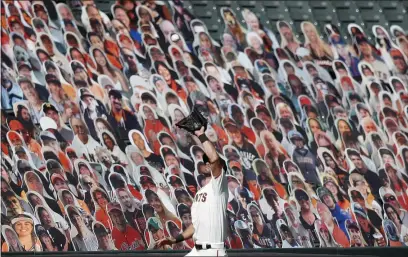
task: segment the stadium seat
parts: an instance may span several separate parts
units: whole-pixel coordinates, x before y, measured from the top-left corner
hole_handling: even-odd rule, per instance
[[[386,20],[389,25],[398,25],[402,27],[407,27],[408,23],[408,19],[406,13],[406,7],[399,1],[379,1],[379,5]]]
[[[222,27],[222,22],[217,19],[214,19],[214,14],[218,12],[218,10],[213,8],[216,8],[216,6],[212,0],[201,0],[197,1],[193,1],[191,2],[194,10],[201,10],[196,14],[197,18],[201,19],[206,25],[213,38],[218,38],[220,33],[221,33]]]
[[[365,27],[367,30],[371,29],[373,25],[379,24],[383,24],[384,27],[388,29],[389,28],[388,23],[385,18],[380,6],[379,7],[378,1],[366,1],[363,5],[360,1],[356,1],[356,5],[358,9]]]
[[[332,5],[335,7],[337,15],[338,18],[341,23],[349,24],[350,23],[355,23],[361,26],[364,26],[363,21],[358,11],[358,9],[356,5],[353,1],[332,1]]]
[[[288,22],[293,23],[287,9],[285,5],[285,1],[262,1],[263,6],[264,6],[266,18],[269,20],[272,28],[275,33],[277,32],[276,26],[276,22],[283,20]]]
[[[314,18],[310,7],[308,1],[304,2],[300,1],[285,1],[285,4],[288,10],[290,16],[293,22],[294,22],[293,27],[297,32],[301,41],[303,41],[304,37],[303,33],[301,29],[301,24],[303,21],[307,21],[314,22]]]
[[[336,11],[335,10],[333,4],[332,6],[332,1],[309,1],[309,4],[312,11],[313,15],[314,18],[317,23],[317,25],[320,29],[320,31],[323,31],[324,24],[328,23],[337,25],[341,31],[343,35],[347,35],[347,28],[343,27],[341,23],[339,22]]]

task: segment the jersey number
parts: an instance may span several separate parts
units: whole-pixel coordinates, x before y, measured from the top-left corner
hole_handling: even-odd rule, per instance
[[[201,194],[197,194],[195,197],[195,201],[198,202],[205,202],[207,198],[207,193],[199,193]]]

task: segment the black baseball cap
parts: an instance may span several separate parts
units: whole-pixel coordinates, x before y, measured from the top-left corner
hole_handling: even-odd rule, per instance
[[[183,196],[181,195],[185,195],[189,196],[188,192],[184,189],[182,188],[178,188],[174,190],[174,193],[176,197]]]
[[[364,198],[360,192],[356,190],[351,190],[350,193],[351,197],[353,200],[360,199],[364,199]]]
[[[57,113],[59,113],[55,106],[50,103],[45,103],[42,105],[42,109],[44,113],[46,113],[50,110],[55,111]]]
[[[157,196],[157,194],[151,190],[149,189],[148,188],[145,192],[145,196],[147,200],[148,199],[152,196]]]
[[[318,189],[317,187],[317,192],[319,198],[321,198],[319,199],[323,201],[323,197],[326,195],[329,195],[331,198],[332,196],[331,192],[326,188],[324,187],[319,187]]]
[[[80,91],[80,97],[82,101],[83,99],[84,98],[88,96],[95,98],[93,94],[86,88],[81,88]]]
[[[115,98],[120,99],[122,99],[122,95],[120,91],[115,89],[111,89],[108,94],[109,98],[112,96]]]
[[[58,169],[62,167],[61,166],[57,161],[53,160],[48,160],[46,164],[48,171],[50,171],[54,169]]]
[[[173,150],[169,147],[163,147],[161,151],[163,156],[164,157],[168,155],[171,155],[176,156],[176,155]]]
[[[369,45],[369,43],[366,37],[362,36],[357,36],[356,39],[357,44],[359,44],[359,45],[364,43],[368,43]]]
[[[108,232],[107,232],[105,227],[102,225],[98,223],[97,222],[94,226],[94,232],[96,236],[103,236],[108,235]]]
[[[53,74],[46,74],[45,77],[46,82],[49,83],[54,83],[60,86],[61,86],[61,83],[59,79]]]
[[[29,62],[21,61],[18,63],[18,69],[19,71],[22,67],[26,67],[30,69],[31,71],[32,69],[31,64]]]
[[[75,73],[77,69],[85,70],[84,66],[80,63],[76,61],[73,61],[71,64],[71,68],[74,73]]]
[[[335,68],[338,69],[346,69],[346,68],[343,63],[339,62],[335,62]]]
[[[347,219],[346,224],[347,229],[351,230],[352,229],[359,231],[359,228],[356,222],[349,220],[348,221]]]
[[[181,184],[182,186],[182,182],[181,180],[178,176],[172,175],[171,177],[170,175],[169,182],[172,186],[173,185],[176,183]]]
[[[140,184],[151,183],[151,184],[155,184],[155,183],[151,177],[146,175],[142,175],[141,177],[140,175]]]
[[[275,197],[274,198],[278,196],[275,190],[270,188],[265,188],[264,190],[264,194],[265,198],[269,196]]]
[[[189,207],[187,205],[183,204],[179,204],[177,207],[177,210],[180,217],[184,215],[184,214],[188,214],[192,212],[191,211]]]
[[[305,200],[309,201],[307,200],[311,200],[310,199],[306,192],[300,189],[296,189],[298,190],[295,190],[295,199],[298,201]]]

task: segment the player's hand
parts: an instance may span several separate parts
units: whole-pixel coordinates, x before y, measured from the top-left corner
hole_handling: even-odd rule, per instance
[[[200,129],[195,131],[194,133],[197,137],[205,133],[205,128],[203,125]]]
[[[168,245],[170,246],[176,243],[176,240],[172,238],[166,237],[168,238],[163,239],[158,241],[156,245],[159,247],[164,247],[162,246]]]

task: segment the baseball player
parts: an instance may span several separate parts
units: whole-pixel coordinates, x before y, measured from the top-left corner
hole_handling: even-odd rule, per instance
[[[192,238],[194,242],[194,248],[185,256],[227,256],[224,244],[224,242],[227,237],[227,221],[226,212],[228,200],[228,188],[227,179],[223,169],[226,170],[225,162],[219,157],[213,144],[208,139],[205,134],[205,130],[207,123],[204,117],[195,108],[192,114],[186,118],[183,125],[177,124],[181,127],[196,135],[199,139],[203,146],[204,151],[206,155],[204,161],[210,168],[205,171],[204,175],[211,178],[208,183],[196,193],[191,210],[192,220],[192,224],[185,230],[175,238],[166,238],[157,243],[160,245],[173,244]],[[182,119],[179,123],[183,123]]]

